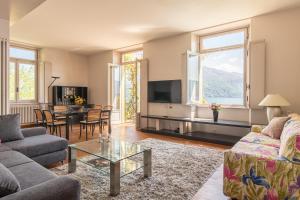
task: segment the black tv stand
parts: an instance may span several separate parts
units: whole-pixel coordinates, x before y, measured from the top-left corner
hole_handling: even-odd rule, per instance
[[[239,141],[242,137],[229,135],[212,133],[186,130],[185,125],[187,123],[194,123],[211,125],[226,126],[243,128],[251,130],[251,124],[248,122],[238,121],[224,120],[220,120],[215,123],[212,119],[194,118],[174,117],[168,116],[146,115],[142,115],[141,118],[153,119],[156,123],[156,127],[147,127],[140,129],[144,132],[160,134],[165,135],[178,137],[187,139],[198,140],[215,143],[227,145],[232,145]],[[175,121],[179,122],[179,129],[173,130],[164,129],[160,129],[160,125],[159,127],[160,120],[164,120]]]

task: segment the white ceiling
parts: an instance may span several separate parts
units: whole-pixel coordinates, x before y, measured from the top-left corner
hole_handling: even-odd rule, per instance
[[[88,54],[103,50],[114,49],[145,42],[154,39],[213,26],[247,18],[278,10],[300,5],[300,0],[47,0],[21,19],[11,26],[11,38],[12,40],[44,47],[52,47],[64,49],[80,53]]]

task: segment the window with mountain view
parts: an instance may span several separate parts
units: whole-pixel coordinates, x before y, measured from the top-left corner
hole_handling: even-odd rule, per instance
[[[207,104],[216,103],[224,105],[234,105],[241,106],[245,105],[245,58],[247,39],[247,32],[245,28],[241,30],[233,31],[219,34],[200,37],[200,54],[196,63],[190,61],[190,65],[188,67],[188,100],[190,103]],[[195,60],[195,58],[191,58],[191,59]]]
[[[36,78],[37,54],[36,50],[17,47],[10,47],[10,60],[8,72],[9,74],[9,100],[12,102],[30,102],[36,100]]]

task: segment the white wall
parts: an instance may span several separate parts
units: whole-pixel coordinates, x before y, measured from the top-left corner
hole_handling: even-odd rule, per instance
[[[109,82],[108,75],[108,63],[113,63],[113,51],[105,51],[107,52],[103,52],[90,56],[89,55],[88,61],[89,65],[88,72],[88,83],[89,91],[90,103],[95,104],[108,104],[108,80]]]
[[[266,93],[279,93],[291,103],[291,106],[286,108],[287,111],[300,113],[300,95],[299,91],[300,63],[300,8],[293,9],[253,18],[251,24],[251,36],[253,40],[265,39],[267,47],[266,52]]]

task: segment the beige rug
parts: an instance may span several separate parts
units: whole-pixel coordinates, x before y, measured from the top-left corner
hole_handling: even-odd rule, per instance
[[[80,162],[77,162],[77,169],[75,173],[68,175],[74,177],[80,181],[82,189],[81,194],[82,199],[86,200],[103,199],[118,199],[122,200],[149,199],[192,199],[195,194],[214,172],[223,162],[223,152],[203,147],[195,147],[153,139],[147,139],[137,142],[138,143],[152,148],[152,160],[153,168],[152,177],[145,179],[143,177],[143,168],[137,171],[121,178],[121,191],[119,195],[115,197],[109,196],[109,177],[105,173]],[[52,171],[59,175],[67,175],[67,165],[52,169]],[[137,157],[136,159],[142,159]]]

